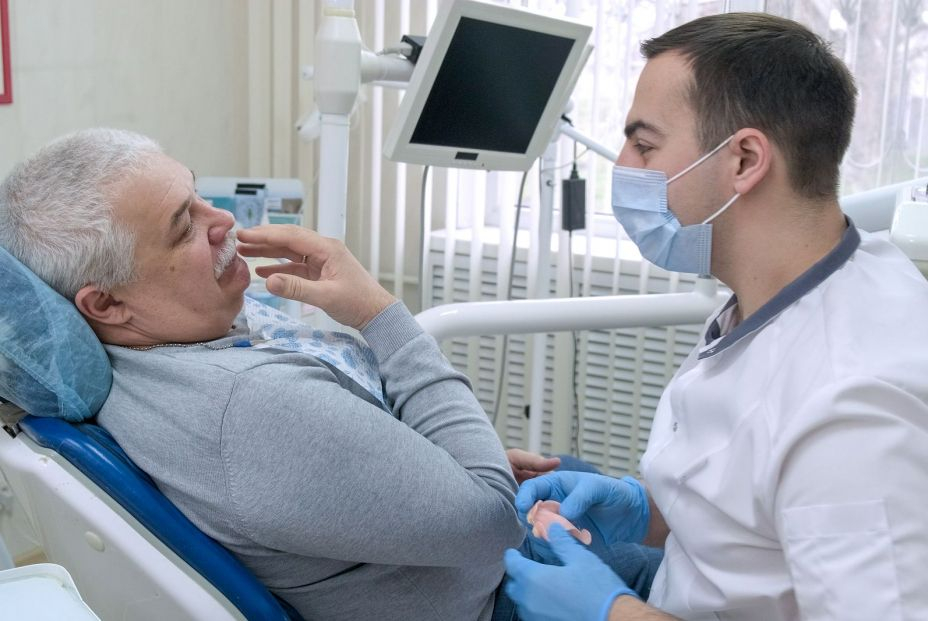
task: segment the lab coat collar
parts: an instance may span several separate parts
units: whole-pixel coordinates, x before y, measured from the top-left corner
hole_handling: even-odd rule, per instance
[[[762,328],[784,310],[820,284],[841,267],[856,251],[861,241],[859,233],[852,220],[846,216],[847,228],[839,244],[823,258],[778,293],[747,319],[723,336],[721,327],[727,320],[728,314],[733,313],[738,298],[733,294],[710,324],[705,335],[705,344],[698,354],[699,360],[710,357],[728,348],[747,336]]]

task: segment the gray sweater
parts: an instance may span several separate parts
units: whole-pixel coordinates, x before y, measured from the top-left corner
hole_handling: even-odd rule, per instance
[[[472,392],[467,379],[451,367],[431,337],[425,334],[405,308],[398,302],[379,314],[363,332],[380,365],[389,414],[352,380],[324,362],[302,353],[229,346],[248,332],[236,326],[227,337],[201,346],[163,347],[142,351],[107,345],[114,372],[113,389],[98,418],[131,457],[199,528],[228,548],[276,594],[290,602],[306,619],[489,620],[495,591],[503,574],[501,559],[505,547],[518,546],[523,536],[513,505],[515,485],[502,446]]]

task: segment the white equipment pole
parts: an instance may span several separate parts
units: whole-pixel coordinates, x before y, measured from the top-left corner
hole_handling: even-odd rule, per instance
[[[535,262],[534,286],[529,293],[531,298],[537,300],[549,297],[551,238],[553,228],[554,206],[554,193],[557,186],[557,177],[556,173],[559,135],[564,134],[583,144],[588,145],[590,149],[613,162],[618,158],[616,154],[577,131],[568,123],[562,122],[541,158],[539,173],[540,182],[538,224],[537,228],[538,234],[535,243]],[[528,451],[541,452],[542,424],[544,408],[544,394],[548,333],[536,332],[533,337],[528,430]]]
[[[540,182],[537,233],[534,245],[535,261],[535,273],[529,275],[533,280],[533,285],[528,292],[528,297],[535,299],[549,298],[549,292],[554,192],[556,185],[555,173],[558,149],[556,139],[547,146],[539,164],[539,178]],[[528,428],[528,451],[541,452],[542,422],[544,411],[544,394],[548,333],[539,332],[533,335]]]
[[[361,71],[361,38],[355,17],[353,0],[326,0],[322,10],[322,20],[316,36],[315,49],[314,91],[321,122],[320,143],[320,159],[317,230],[323,235],[344,240],[346,228],[347,183],[350,115],[360,89]]]

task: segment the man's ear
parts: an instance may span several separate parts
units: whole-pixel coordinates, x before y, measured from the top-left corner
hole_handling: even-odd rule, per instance
[[[89,322],[110,325],[120,325],[126,323],[131,317],[131,313],[126,304],[115,298],[112,294],[105,292],[93,285],[85,285],[75,294],[74,304]]]
[[[734,182],[734,190],[744,196],[760,183],[769,173],[773,158],[772,146],[764,133],[759,130],[751,128],[740,129],[735,133],[728,147],[737,158]]]

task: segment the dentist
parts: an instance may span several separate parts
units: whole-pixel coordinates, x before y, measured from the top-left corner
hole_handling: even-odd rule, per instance
[[[928,284],[904,255],[887,241],[858,230],[838,205],[839,166],[850,140],[857,91],[847,69],[822,40],[798,23],[765,14],[730,13],[696,19],[642,44],[646,64],[637,87],[613,181],[613,212],[646,259],[667,270],[714,275],[735,293],[706,324],[703,339],[679,369],[662,396],[641,466],[642,480],[571,472],[554,473],[523,482],[515,503],[522,519],[537,500],[559,500],[563,516],[609,543],[622,541],[664,546],[665,553],[646,604],[584,546],[555,526],[549,540],[562,565],[544,565],[507,550],[508,592],[524,620],[623,621],[671,619],[822,620],[928,619],[928,525],[924,509],[928,486]]]

